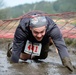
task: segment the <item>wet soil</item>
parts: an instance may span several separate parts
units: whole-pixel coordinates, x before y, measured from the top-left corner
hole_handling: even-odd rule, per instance
[[[69,51],[69,53],[72,63],[73,64],[75,68],[75,72],[73,73],[72,73],[66,68],[62,65],[59,55],[56,53],[55,48],[51,47],[48,48],[51,49],[49,52],[47,59],[38,61],[39,62],[36,62],[32,60],[22,61],[21,59],[19,63],[10,63],[9,59],[8,59],[6,54],[7,52],[7,45],[10,41],[10,40],[6,42],[4,41],[6,40],[2,40],[2,43],[0,40],[0,75],[76,75],[76,49],[75,49],[68,47]]]

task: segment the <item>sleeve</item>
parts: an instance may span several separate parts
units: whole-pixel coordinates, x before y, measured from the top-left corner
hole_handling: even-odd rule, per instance
[[[15,32],[13,44],[12,54],[11,59],[12,62],[18,63],[21,51],[22,51],[25,41],[27,37],[27,31],[23,31],[21,27],[19,26],[18,26]]]
[[[58,50],[58,52],[60,56],[61,59],[65,57],[69,57],[68,51],[65,43],[64,38],[63,38],[59,28],[58,29],[57,25],[55,25],[50,32],[50,36],[52,39],[54,43]]]

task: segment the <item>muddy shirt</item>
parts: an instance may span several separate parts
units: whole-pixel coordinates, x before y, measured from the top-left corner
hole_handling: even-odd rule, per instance
[[[27,40],[28,40],[32,42],[37,42],[35,43],[39,42],[33,37],[32,33],[29,28],[29,18],[24,18],[22,19],[21,19],[20,23],[17,28],[15,32],[13,44],[13,49],[11,59],[13,62],[18,62],[19,60],[21,51],[23,50]],[[42,47],[46,45],[49,41],[49,37],[51,37],[56,47],[57,47],[58,51],[59,54],[61,59],[65,57],[69,57],[66,45],[65,44],[64,40],[60,31],[58,27],[57,26],[50,17],[46,17],[46,18],[48,22],[45,36],[44,37],[42,40],[43,41],[39,41],[42,45]]]

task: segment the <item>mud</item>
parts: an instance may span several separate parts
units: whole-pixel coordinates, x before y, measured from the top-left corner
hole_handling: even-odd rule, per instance
[[[22,61],[21,59],[19,63],[10,63],[9,59],[8,59],[6,54],[7,50],[7,45],[9,42],[10,41],[5,42],[3,39],[4,42],[0,42],[0,75],[76,75],[76,51],[75,49],[68,47],[69,51],[69,53],[72,63],[73,64],[75,68],[75,72],[73,73],[72,73],[66,68],[62,65],[59,55],[56,53],[55,48],[51,47],[49,48],[51,49],[47,58],[48,59],[37,61],[39,62],[36,62],[32,60]]]

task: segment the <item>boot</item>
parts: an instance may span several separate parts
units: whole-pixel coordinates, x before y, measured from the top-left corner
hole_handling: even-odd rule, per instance
[[[13,43],[9,43],[8,46],[7,57],[11,57],[12,51],[12,47]]]

